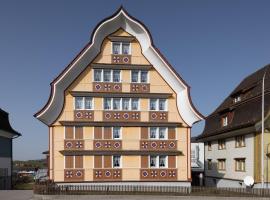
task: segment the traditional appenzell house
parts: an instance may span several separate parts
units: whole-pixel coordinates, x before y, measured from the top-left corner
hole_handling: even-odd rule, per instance
[[[264,181],[267,185],[270,180],[270,164],[269,160],[270,146],[270,123],[269,119],[270,109],[270,65],[267,65],[244,79],[223,102],[213,113],[206,117],[206,121],[204,131],[197,139],[204,142],[205,150],[205,183],[207,186],[228,187],[246,187],[243,181],[245,177],[250,176],[254,179],[254,187],[261,187],[261,146],[262,96],[262,81],[265,73],[265,105],[264,122],[265,126],[264,143]]]
[[[60,183],[81,182],[96,183],[113,182],[135,184],[175,184],[189,187],[191,180],[190,143],[190,131],[193,124],[202,119],[202,115],[193,107],[189,93],[189,87],[181,78],[168,62],[155,47],[148,29],[140,22],[129,15],[124,9],[120,8],[115,14],[99,23],[93,32],[90,42],[51,84],[51,92],[49,100],[43,109],[38,112],[35,116],[49,127],[49,176],[52,181]]]

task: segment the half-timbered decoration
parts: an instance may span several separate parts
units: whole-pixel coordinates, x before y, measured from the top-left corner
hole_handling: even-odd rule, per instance
[[[190,130],[193,124],[203,118],[192,104],[189,93],[190,88],[155,47],[149,32],[143,24],[129,15],[122,7],[112,16],[103,21],[97,26],[92,35],[91,41],[57,78],[51,84],[51,95],[46,105],[35,116],[49,127],[50,179],[56,182],[66,183],[85,182],[126,182],[130,184],[168,184],[172,183],[189,187],[191,179],[190,148]]]

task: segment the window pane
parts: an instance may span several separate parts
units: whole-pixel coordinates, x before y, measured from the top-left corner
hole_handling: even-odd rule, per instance
[[[150,110],[156,110],[157,103],[157,99],[150,99]]]
[[[104,109],[106,110],[110,110],[111,108],[111,99],[109,98],[104,98]]]
[[[113,156],[113,167],[120,167],[120,156]]]
[[[114,99],[113,100],[113,110],[120,110],[120,98],[116,98]]]
[[[106,82],[110,82],[111,80],[111,70],[104,70],[103,77],[103,81]]]
[[[160,99],[159,102],[159,110],[161,111],[166,110],[166,100],[164,99]]]
[[[120,82],[120,70],[113,70],[113,82]]]
[[[166,137],[166,128],[162,127],[160,128],[159,129],[159,138],[161,139],[165,139]]]
[[[113,54],[120,54],[120,43],[113,43]]]
[[[120,137],[120,127],[113,127],[113,139],[119,139]]]
[[[130,44],[128,43],[122,43],[122,54],[130,54]]]
[[[148,72],[146,71],[141,71],[141,82],[144,83],[148,82],[148,79],[147,81],[148,77]]]
[[[122,99],[122,109],[125,110],[129,110],[129,105],[130,99],[129,98],[126,98]]]
[[[139,75],[139,71],[132,71],[131,76],[132,74],[132,78],[131,82],[137,83],[138,81]]]
[[[159,156],[159,167],[166,167],[166,156]]]
[[[138,110],[139,108],[139,99],[134,99],[130,100],[132,101],[132,110]]]
[[[150,156],[150,167],[156,167],[157,165],[156,166],[157,162],[156,164],[157,156]]]
[[[155,127],[150,127],[150,138],[153,139],[158,138],[156,136],[157,128]]]
[[[101,81],[101,78],[102,70],[95,69],[94,72],[94,81],[99,82]]]
[[[92,109],[92,98],[88,97],[85,97],[85,109]]]
[[[75,97],[75,109],[83,109],[83,97]]]

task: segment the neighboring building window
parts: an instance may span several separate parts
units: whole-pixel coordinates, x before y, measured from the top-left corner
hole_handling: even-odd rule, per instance
[[[131,53],[131,50],[130,43],[122,42],[113,42],[112,45],[112,53],[116,55],[121,54],[127,55]]]
[[[139,99],[135,98],[104,98],[104,110],[139,110]]]
[[[120,168],[121,166],[121,156],[117,155],[114,155],[113,158],[113,168]]]
[[[240,102],[241,100],[241,96],[236,96],[238,97],[235,97],[233,101],[234,101],[234,103]]]
[[[119,70],[101,69],[94,69],[94,82],[121,82],[121,71]]]
[[[212,149],[212,142],[210,141],[207,142],[208,150],[209,151],[213,150]]]
[[[150,127],[150,137],[148,138],[153,139],[167,139],[167,128],[165,127]]]
[[[148,71],[138,70],[132,70],[131,73],[131,82],[134,83],[147,83],[148,81]]]
[[[161,155],[163,156],[159,155],[161,156],[150,156],[149,162],[150,168],[166,168],[167,166],[167,156]]]
[[[165,99],[150,99],[150,106],[149,104],[150,110],[157,111],[163,111],[167,110],[167,100]]]
[[[89,110],[93,109],[93,99],[90,97],[75,97],[75,110]]]
[[[120,139],[121,137],[121,128],[119,127],[113,127],[113,139]]]
[[[226,168],[226,159],[218,159],[218,170],[225,170]]]
[[[245,136],[243,135],[241,136],[236,136],[235,139],[235,147],[238,147],[236,148],[241,147],[245,147]]]
[[[245,158],[236,158],[235,161],[235,171],[240,171],[244,172],[245,170]]]
[[[223,118],[222,116],[222,125],[223,127],[228,125],[228,116],[224,116]]]
[[[226,147],[226,141],[223,139],[219,140],[218,141],[218,149],[221,150],[225,149]]]
[[[207,162],[207,168],[208,170],[212,170],[212,159],[208,159]]]

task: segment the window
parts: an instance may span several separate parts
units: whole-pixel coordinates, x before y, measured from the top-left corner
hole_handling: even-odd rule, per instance
[[[121,71],[119,70],[102,69],[94,69],[94,76],[93,78],[94,82],[121,82]]]
[[[75,97],[75,110],[89,110],[93,109],[93,99],[90,97]]]
[[[235,147],[238,147],[236,148],[241,147],[245,147],[245,136],[243,135],[241,136],[237,136],[235,139]]]
[[[211,151],[212,149],[212,142],[210,141],[208,141],[208,151]]]
[[[167,100],[165,99],[150,99],[150,106],[149,104],[150,110],[157,111],[166,111],[167,109]]]
[[[132,70],[131,73],[131,82],[134,83],[147,83],[148,81],[148,71],[136,70]]]
[[[116,155],[114,156],[113,157],[113,168],[117,168],[121,167],[121,156],[117,155]]]
[[[228,125],[228,116],[224,116],[223,118],[222,116],[222,125],[223,127]]]
[[[218,170],[225,170],[226,168],[226,159],[218,159]]]
[[[161,155],[159,156],[150,156],[149,162],[150,168],[166,168],[167,166],[167,156]]]
[[[218,140],[218,149],[221,150],[226,148],[226,142],[223,138],[222,140]]]
[[[234,101],[234,103],[240,102],[241,100],[241,96],[236,96],[238,97],[235,97],[233,101]]]
[[[167,128],[165,127],[150,127],[150,137],[148,138],[153,139],[167,139]]]
[[[241,172],[245,171],[245,158],[236,158],[235,161],[235,171],[243,171]]]
[[[113,139],[120,139],[121,137],[121,128],[119,127],[113,127]]]
[[[212,159],[208,159],[207,162],[207,166],[208,170],[212,170]]]
[[[104,110],[139,110],[139,99],[135,98],[104,98]]]
[[[64,156],[65,164],[65,169],[72,169],[79,168],[83,168],[83,156]]]
[[[131,50],[130,43],[118,42],[113,42],[112,45],[112,53],[118,55],[118,54],[122,54],[127,55],[131,53],[130,50]]]

